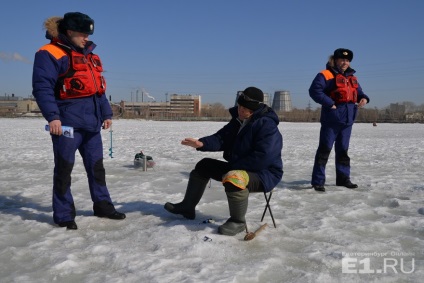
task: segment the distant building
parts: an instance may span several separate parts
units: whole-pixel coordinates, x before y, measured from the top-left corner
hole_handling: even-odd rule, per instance
[[[403,114],[406,112],[406,106],[403,104],[395,103],[391,103],[389,106],[389,110],[392,112],[396,113]]]
[[[170,100],[170,111],[171,113],[180,114],[187,116],[194,116],[199,117],[201,113],[201,97],[198,95],[182,95],[172,94]]]
[[[424,120],[424,113],[416,112],[414,113],[409,113],[405,115],[407,123],[408,122],[414,122],[412,123],[423,122]]]
[[[264,93],[264,104],[269,105],[267,106],[271,106],[270,101],[270,95],[268,93]]]
[[[4,95],[6,96],[0,96],[0,115],[11,114],[36,113],[40,113],[40,110],[35,100],[31,98],[27,98],[17,97],[13,95],[12,96],[8,96]]]
[[[18,101],[17,104],[17,112],[20,113],[41,113],[41,112],[36,101],[33,99],[25,99],[21,101]]]
[[[141,116],[147,118],[151,118],[190,117],[199,117],[201,114],[201,95],[184,95],[172,94],[169,102],[133,102],[121,101],[120,107],[125,113],[130,114],[137,116]]]
[[[277,112],[288,112],[292,111],[292,104],[291,99],[290,92],[286,90],[281,90],[279,91],[275,91],[272,105],[272,109]]]

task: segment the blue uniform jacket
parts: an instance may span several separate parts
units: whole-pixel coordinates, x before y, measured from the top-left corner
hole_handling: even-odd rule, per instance
[[[62,125],[74,127],[74,128],[91,132],[96,132],[100,131],[103,121],[112,118],[113,113],[107,99],[106,95],[95,95],[88,97],[61,100],[55,93],[55,88],[56,82],[60,74],[64,74],[68,68],[69,64],[69,59],[67,55],[63,55],[59,58],[57,54],[52,54],[46,50],[40,50],[35,55],[32,83],[33,87],[33,94],[42,113],[45,119],[49,122],[53,120],[60,120]],[[95,44],[90,42],[84,50],[79,50],[82,54],[87,54],[95,48]],[[76,50],[67,40],[61,37],[61,41],[72,48]]]
[[[329,125],[351,125],[354,123],[358,109],[355,103],[346,103],[338,104],[336,109],[330,109],[335,103],[330,96],[330,92],[336,88],[334,78],[327,80],[322,73],[318,73],[314,79],[309,89],[309,95],[315,102],[322,105],[321,112],[321,116],[320,120],[322,124]],[[369,103],[369,98],[363,91],[359,84],[357,91],[358,92],[357,101],[358,102],[363,98],[367,99]],[[349,76],[354,74],[356,70],[349,68],[345,71],[345,76]],[[327,64],[327,70],[330,70],[336,77],[337,71]]]
[[[281,155],[283,140],[282,136],[278,129],[279,120],[277,114],[269,107],[264,105],[254,113],[248,122],[240,131],[241,123],[238,119],[237,107],[230,108],[230,113],[232,117],[231,121],[216,133],[210,136],[205,137],[198,139],[203,143],[203,147],[199,148],[200,151],[223,151],[223,158],[230,163],[231,170],[244,170],[257,173],[264,187],[265,191],[270,191],[281,181],[283,174],[283,165]]]

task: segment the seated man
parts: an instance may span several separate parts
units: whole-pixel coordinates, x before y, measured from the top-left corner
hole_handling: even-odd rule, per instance
[[[165,209],[172,213],[181,215],[189,219],[195,219],[195,207],[199,202],[210,179],[214,179],[223,183],[229,204],[230,218],[217,229],[219,233],[225,235],[235,235],[243,231],[246,226],[245,216],[247,209],[249,191],[271,191],[280,181],[283,175],[281,154],[282,148],[282,136],[278,129],[279,119],[275,112],[269,107],[263,103],[264,95],[260,89],[253,87],[248,87],[239,96],[237,102],[238,106],[234,107],[229,110],[232,116],[230,122],[213,135],[204,137],[199,139],[185,138],[181,143],[195,148],[199,151],[223,151],[223,156],[226,161],[205,158],[198,162],[191,172],[184,199],[179,203],[174,204],[169,202],[165,204]]]

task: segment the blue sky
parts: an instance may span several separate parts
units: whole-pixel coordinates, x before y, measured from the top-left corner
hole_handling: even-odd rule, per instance
[[[108,93],[114,101],[131,100],[131,93],[144,89],[158,101],[165,101],[166,93],[190,94],[201,95],[203,104],[219,102],[228,107],[234,103],[236,92],[250,86],[255,86],[270,94],[277,90],[290,90],[294,107],[306,108],[310,102],[313,108],[319,106],[308,96],[308,88],[315,75],[324,68],[329,55],[338,47],[350,48],[354,53],[353,65],[364,92],[372,98],[368,107],[383,107],[396,102],[411,101],[418,105],[424,104],[424,1],[420,0],[365,0],[347,1],[325,0],[318,1],[248,0],[153,0],[149,1],[135,0],[110,1],[93,0],[55,1],[51,0],[35,1],[13,0],[1,4],[0,31],[2,38],[0,46],[0,96],[13,94],[27,98],[31,93],[32,64],[35,51],[48,42],[44,37],[42,26],[45,19],[52,16],[61,16],[68,11],[79,11],[87,14],[95,20],[95,34],[89,38],[97,44],[95,52],[100,55],[106,70],[105,76],[108,84]]]

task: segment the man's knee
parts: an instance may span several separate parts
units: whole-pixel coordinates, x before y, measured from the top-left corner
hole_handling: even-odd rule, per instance
[[[231,170],[224,175],[222,179],[222,182],[226,190],[226,191],[230,190],[239,189],[237,190],[243,189],[241,190],[246,189],[248,184],[249,184],[249,177],[248,173],[244,170]]]
[[[317,158],[318,164],[324,166],[327,164],[329,156],[331,152],[331,148],[330,148],[323,146],[319,146],[317,153]]]
[[[105,186],[106,185],[105,174],[105,169],[103,163],[103,159],[100,159],[95,163],[93,168],[94,172],[94,178],[96,183],[100,185]]]
[[[194,170],[198,175],[204,178],[211,178],[218,181],[221,181],[224,174],[230,170],[229,166],[227,162],[215,159],[209,158],[204,158],[197,163]]]
[[[348,153],[347,151],[343,151],[339,153],[337,157],[337,163],[338,163],[345,166],[350,166],[350,156],[349,158]]]
[[[69,162],[64,159],[60,156],[57,159],[55,167],[54,186],[55,191],[61,195],[64,195],[66,192],[71,183],[71,174],[73,169],[74,163]]]
[[[206,175],[205,173],[209,171],[210,171],[211,165],[213,161],[213,159],[211,158],[204,158],[198,162],[195,167],[194,170],[198,172],[198,174],[202,175]]]

